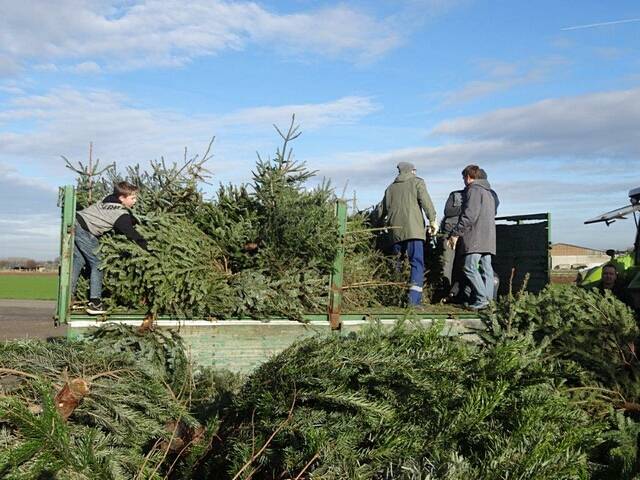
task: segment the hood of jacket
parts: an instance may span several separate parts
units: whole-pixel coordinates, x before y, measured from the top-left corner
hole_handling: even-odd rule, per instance
[[[393,183],[400,183],[405,182],[413,178],[416,178],[415,174],[411,172],[404,172],[398,174]]]
[[[486,190],[491,191],[491,186],[487,179],[477,179],[469,186],[475,186],[483,188]]]
[[[114,203],[121,204],[120,198],[115,194],[112,193],[105,197],[104,198],[102,201],[102,203]]]

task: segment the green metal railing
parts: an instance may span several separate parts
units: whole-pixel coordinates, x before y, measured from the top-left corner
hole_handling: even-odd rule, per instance
[[[71,277],[73,260],[74,240],[74,228],[76,205],[75,187],[68,185],[59,189],[59,194],[58,205],[61,209],[60,261],[57,290],[57,304],[56,313],[54,317],[56,324],[63,323],[67,323],[69,313],[71,297]]]
[[[345,248],[344,243],[346,234],[347,214],[347,203],[340,199],[336,201],[335,212],[338,223],[338,239],[339,245],[334,262],[330,280],[329,309],[329,321],[332,329],[336,330],[340,328],[340,314],[342,299],[342,291],[344,275],[344,264]]]

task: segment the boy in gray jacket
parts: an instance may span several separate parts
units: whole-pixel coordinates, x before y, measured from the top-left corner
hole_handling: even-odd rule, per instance
[[[469,165],[461,172],[465,186],[463,197],[462,212],[457,223],[450,233],[448,241],[449,247],[455,250],[458,239],[461,238],[464,261],[463,271],[475,294],[475,301],[469,307],[475,310],[486,308],[493,297],[494,281],[494,275],[490,256],[496,254],[496,231],[495,224],[496,202],[497,195],[491,189],[489,182],[481,177],[481,169],[476,165]]]
[[[72,297],[75,298],[78,279],[83,268],[88,265],[90,272],[90,300],[86,309],[87,313],[94,315],[106,313],[101,301],[103,274],[99,267],[101,260],[98,253],[99,242],[98,238],[108,231],[114,230],[125,235],[129,239],[146,249],[147,243],[134,228],[134,220],[129,210],[134,206],[137,200],[138,187],[130,183],[124,181],[115,184],[113,193],[102,200],[76,213],[76,219],[74,243],[73,266],[71,284]]]

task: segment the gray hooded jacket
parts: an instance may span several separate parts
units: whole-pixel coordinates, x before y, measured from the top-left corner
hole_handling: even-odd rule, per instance
[[[450,236],[459,236],[463,244],[463,254],[478,253],[496,254],[496,229],[495,224],[496,202],[497,195],[491,189],[489,182],[483,179],[477,179],[464,189],[462,212],[456,225],[451,232]]]
[[[76,213],[76,221],[80,227],[97,237],[101,236],[105,233],[113,229],[117,232],[123,234],[129,239],[137,243],[143,248],[147,250],[147,242],[134,228],[134,218],[128,209],[122,205],[116,194],[113,194],[106,197],[100,202],[95,203]]]

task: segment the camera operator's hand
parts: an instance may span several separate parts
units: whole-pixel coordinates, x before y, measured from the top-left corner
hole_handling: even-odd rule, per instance
[[[457,243],[459,237],[455,236],[454,236],[447,238],[447,245],[448,245],[450,249],[455,250]]]

